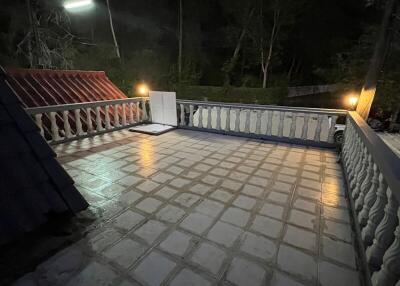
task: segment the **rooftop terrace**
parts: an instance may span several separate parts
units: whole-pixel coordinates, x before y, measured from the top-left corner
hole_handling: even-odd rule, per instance
[[[178,129],[159,136],[153,136],[130,132],[126,128],[149,121],[152,115],[147,106],[148,98],[127,99],[31,108],[25,109],[35,120],[46,140],[52,145],[64,167],[74,179],[77,187],[90,204],[89,213],[95,214],[94,221],[85,226],[83,237],[38,266],[19,280],[16,285],[167,285],[333,285],[399,286],[400,270],[400,189],[400,160],[355,112],[337,110],[187,101],[177,101]],[[347,117],[342,146],[335,145],[336,119]]]
[[[341,168],[335,151],[194,131],[178,130],[158,136],[134,133],[124,130],[58,145],[54,148],[65,168],[74,179],[79,190],[99,215],[94,227],[84,238],[40,265],[35,272],[27,275],[20,282],[34,280],[43,285],[157,285],[164,283],[175,285],[293,285],[360,285],[348,208]]]

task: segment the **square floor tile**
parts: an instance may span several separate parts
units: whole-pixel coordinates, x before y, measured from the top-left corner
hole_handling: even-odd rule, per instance
[[[275,238],[279,237],[283,227],[283,223],[279,221],[266,217],[258,215],[256,215],[256,216],[252,225],[251,224],[251,229],[265,235],[269,237]]]
[[[214,219],[209,216],[199,213],[191,213],[189,216],[184,219],[180,225],[180,227],[193,232],[199,234],[203,233],[207,228],[211,226],[213,220]]]
[[[228,202],[233,196],[232,194],[226,191],[220,190],[215,190],[210,196],[211,198],[224,202]]]
[[[293,275],[302,277],[304,279],[311,281],[316,281],[317,277],[317,264],[312,256],[308,255],[303,252],[289,246],[281,245],[278,252],[278,258],[277,263],[280,269]]]
[[[294,209],[292,209],[290,213],[289,219],[288,221],[292,223],[305,228],[314,229],[317,225],[316,216],[312,214],[301,211]]]
[[[238,207],[243,209],[250,210],[254,207],[257,201],[253,198],[252,198],[245,196],[240,195],[233,201],[233,205],[237,206]]]
[[[286,231],[284,235],[283,241],[294,246],[315,252],[316,252],[317,248],[316,241],[317,236],[314,232],[304,230],[294,226],[288,225]]]
[[[165,225],[160,222],[154,220],[150,220],[142,226],[135,231],[134,234],[146,241],[149,244],[153,243],[161,234],[167,228],[166,225]]]
[[[198,249],[193,253],[191,260],[214,274],[218,273],[226,256],[223,250],[212,245],[208,243],[202,243]]]
[[[246,211],[233,207],[229,207],[224,213],[221,217],[221,220],[235,225],[240,227],[244,227],[247,223],[249,219],[250,215],[250,213]]]
[[[265,280],[264,282],[266,272],[263,268],[254,263],[242,258],[237,258],[235,257],[232,262],[228,271],[227,280],[239,286],[256,286],[265,285]]]
[[[114,223],[115,227],[121,228],[125,230],[129,230],[140,223],[140,222],[144,220],[144,216],[141,215],[130,210],[127,210],[116,218]]]
[[[218,216],[220,214],[224,207],[224,205],[215,201],[206,199],[198,205],[195,209],[195,211],[209,216],[214,217]]]
[[[274,192],[274,191],[270,193],[269,194],[267,197],[268,199],[279,203],[286,204],[288,200],[288,196],[285,194],[280,193],[278,192]]]
[[[199,196],[192,194],[187,193],[183,193],[177,197],[174,201],[179,204],[185,207],[190,207],[197,202],[200,198]]]
[[[149,197],[151,198],[147,198],[137,204],[136,207],[137,208],[147,213],[152,213],[156,211],[162,203],[162,202],[156,199]]]
[[[132,272],[134,276],[140,278],[138,279],[149,285],[153,286],[157,286],[161,284],[165,279],[169,273],[173,270],[176,265],[176,263],[164,256],[155,252],[151,252],[148,256],[143,259],[143,260],[133,272]]]
[[[172,286],[185,286],[189,285],[194,286],[207,286],[211,285],[211,282],[207,280],[207,279],[194,272],[190,270],[185,268],[180,272],[178,274],[172,281],[170,284]]]
[[[177,207],[171,205],[167,205],[158,211],[156,215],[156,218],[160,220],[172,223],[176,223],[177,222],[185,215],[185,211]]]
[[[183,256],[187,250],[190,245],[190,241],[191,237],[179,231],[173,231],[162,243],[161,241],[160,247],[161,249],[168,252],[179,256]]]
[[[208,234],[207,237],[211,240],[218,243],[226,246],[227,247],[231,247],[242,232],[240,228],[233,226],[223,222],[217,222],[211,229]]]
[[[245,252],[251,255],[267,261],[272,261],[277,251],[277,247],[274,242],[262,236],[256,235],[252,233],[248,232],[243,235],[243,241],[240,249]]]
[[[282,220],[284,212],[284,208],[282,206],[270,203],[265,203],[259,212],[260,214],[268,216]]]
[[[145,247],[137,242],[130,239],[123,239],[115,245],[104,252],[104,256],[117,264],[123,268],[127,268],[134,263],[139,256],[145,251]]]

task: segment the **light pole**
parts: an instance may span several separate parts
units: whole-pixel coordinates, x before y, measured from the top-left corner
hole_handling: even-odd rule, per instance
[[[93,0],[68,0],[64,2],[64,8],[69,11],[78,11],[84,8],[90,8],[94,6]],[[114,43],[115,53],[116,51],[116,55],[120,60],[120,52],[118,44],[114,30],[113,21],[110,7],[109,2],[109,0],[106,0],[107,7],[108,11],[110,27]]]

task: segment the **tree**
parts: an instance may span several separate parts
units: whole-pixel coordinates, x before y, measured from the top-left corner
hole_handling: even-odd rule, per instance
[[[115,49],[116,54],[117,58],[121,58],[120,53],[119,47],[118,44],[115,33],[114,28],[112,16],[111,10],[109,2],[109,0],[106,0],[107,7],[109,19],[110,27],[114,43]]]
[[[382,69],[389,41],[390,33],[390,26],[392,22],[394,12],[396,8],[397,0],[388,0],[386,3],[383,17],[377,40],[374,51],[368,71],[366,76],[364,85],[362,89],[356,111],[366,120],[367,119],[374,99],[378,81],[378,79]]]
[[[269,42],[265,42],[263,35],[261,35],[260,42],[261,63],[261,67],[263,75],[262,80],[262,87],[265,88],[267,87],[267,83],[269,67],[271,62],[274,46],[277,39],[280,27],[280,16],[281,10],[279,0],[274,3],[273,8],[273,21],[269,39]],[[261,0],[260,11],[260,18],[263,31],[263,20],[264,16],[263,11],[263,4]]]
[[[234,7],[231,11],[232,15],[236,16],[239,11],[240,15],[237,19],[240,19],[242,21],[241,30],[238,38],[237,39],[235,48],[233,53],[229,60],[225,63],[222,69],[225,78],[224,83],[226,85],[231,85],[231,80],[232,72],[236,66],[239,58],[239,54],[242,48],[243,42],[245,37],[248,32],[248,28],[252,20],[255,9],[254,4],[251,2],[245,17],[244,18],[241,16],[242,7]],[[241,10],[235,10],[235,8],[239,8]],[[230,3],[227,4],[230,5]]]

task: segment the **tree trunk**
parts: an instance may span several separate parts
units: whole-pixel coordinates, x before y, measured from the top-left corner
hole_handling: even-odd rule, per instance
[[[292,78],[293,70],[295,66],[296,62],[296,58],[294,55],[293,57],[290,68],[289,69],[287,76],[288,81],[290,82],[291,78]]]
[[[178,64],[178,76],[179,84],[181,83],[182,79],[182,57],[183,39],[183,19],[182,0],[179,0],[179,37]]]
[[[242,44],[244,38],[247,32],[248,27],[251,21],[254,11],[254,6],[250,11],[243,27],[240,35],[235,48],[233,55],[224,69],[225,73],[225,85],[229,85],[231,80],[230,77],[233,70],[234,69],[238,59]]]
[[[109,0],[106,0],[108,11],[109,16],[109,20],[111,31],[113,38],[115,49],[115,53],[116,51],[117,58],[121,58],[120,53],[119,47],[117,41],[114,29],[112,17],[111,11],[109,3]]]
[[[268,54],[267,59],[266,57],[265,62],[264,64],[263,48],[262,50],[261,59],[261,63],[263,74],[263,78],[262,87],[265,88],[267,87],[268,73],[268,71],[270,64],[273,52],[274,43],[276,39],[278,32],[278,27],[280,11],[279,9],[275,9],[274,14],[274,18],[273,25],[271,33],[269,45]]]
[[[395,11],[397,0],[388,0],[386,3],[384,14],[376,44],[375,43],[374,53],[371,60],[368,72],[366,76],[365,82],[360,95],[359,102],[357,106],[356,111],[366,120],[368,117],[374,98],[376,90],[378,78],[380,73],[383,66],[385,55],[386,48],[388,44],[389,34],[389,28],[392,21],[392,16]]]
[[[32,8],[30,0],[26,0],[27,7],[28,13],[29,21],[34,38],[34,42],[33,53],[31,48],[31,44],[29,44],[30,56],[31,57],[30,61],[31,67],[37,68],[39,65],[39,58],[41,57],[40,40],[40,39],[37,27],[37,21],[36,16],[32,10]]]

